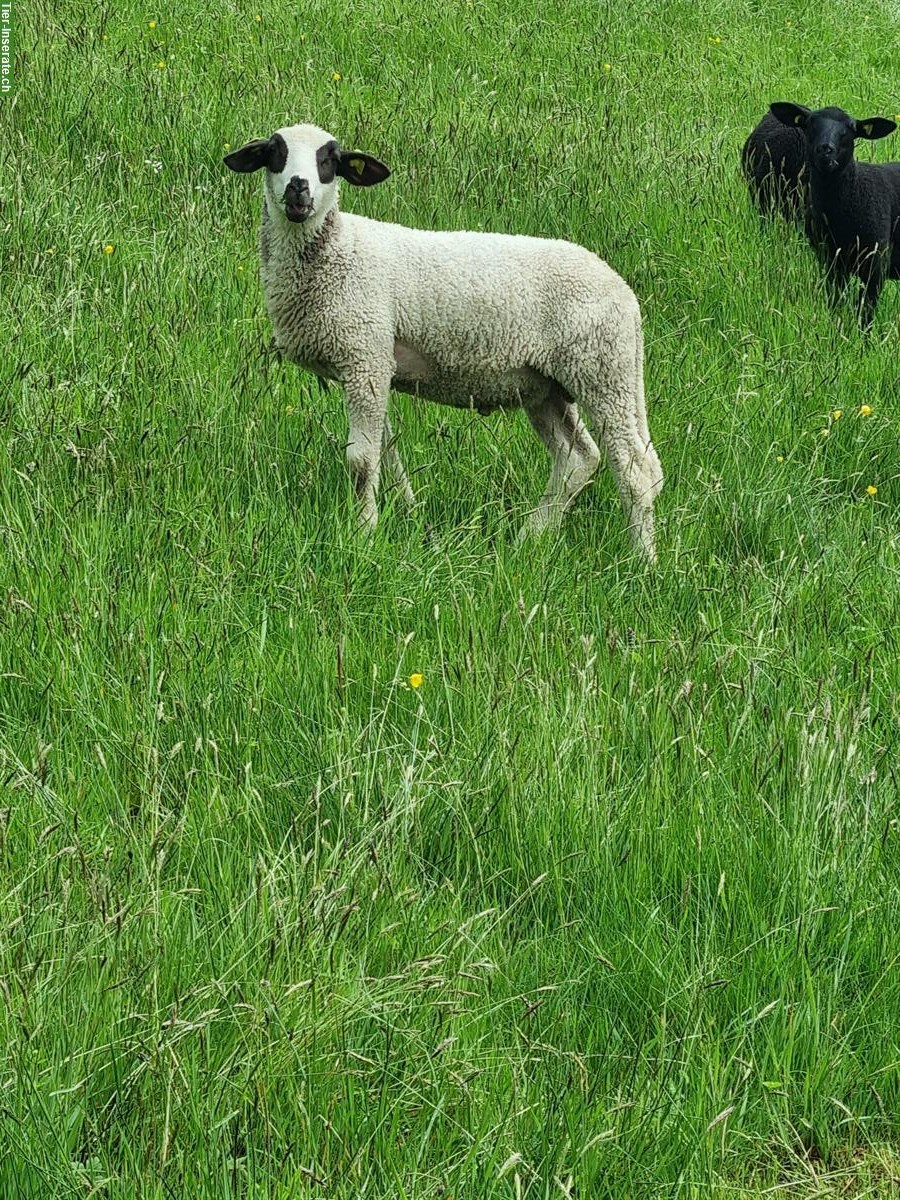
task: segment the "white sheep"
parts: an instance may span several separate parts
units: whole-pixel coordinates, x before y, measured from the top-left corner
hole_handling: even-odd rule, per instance
[[[356,186],[370,186],[389,177],[388,167],[366,153],[343,150],[330,134],[312,125],[294,125],[228,154],[224,161],[232,170],[248,173],[266,167],[260,247],[262,286],[277,345],[284,356],[323,378],[339,381],[344,386],[349,420],[347,459],[365,526],[377,523],[376,497],[382,456],[410,504],[414,498],[395,444],[387,414],[389,388],[481,413],[521,406],[552,458],[551,476],[539,507],[530,514],[523,533],[552,527],[598,469],[601,454],[578,414],[576,403],[584,404],[607,456],[633,536],[648,558],[654,558],[652,501],[663,485],[661,468],[649,434],[644,401],[641,314],[634,292],[607,264],[584,248],[564,241],[487,233],[423,231],[339,212],[338,177]]]

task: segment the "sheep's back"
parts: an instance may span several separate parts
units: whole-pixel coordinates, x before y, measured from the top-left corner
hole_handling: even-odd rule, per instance
[[[805,141],[803,134],[798,128],[784,125],[769,111],[750,133],[742,149],[741,161],[751,192],[763,214],[778,211],[788,218],[796,217],[805,200],[807,175]]]
[[[637,307],[631,289],[609,265],[583,246],[561,240],[468,231],[428,231],[354,218],[357,251],[351,256],[359,265],[367,258],[377,264],[372,280],[390,278],[394,301],[396,334],[426,348],[499,361],[523,358],[525,347],[539,348],[541,342],[557,345],[584,324],[585,313],[600,306]]]

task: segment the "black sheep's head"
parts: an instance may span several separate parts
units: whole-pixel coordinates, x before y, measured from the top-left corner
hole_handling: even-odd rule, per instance
[[[804,106],[786,102],[773,102],[769,109],[783,125],[798,128],[804,136],[808,161],[812,170],[827,174],[835,174],[844,170],[853,159],[855,139],[875,140],[887,136],[896,129],[896,122],[878,116],[858,121],[841,108],[829,107],[813,110]]]

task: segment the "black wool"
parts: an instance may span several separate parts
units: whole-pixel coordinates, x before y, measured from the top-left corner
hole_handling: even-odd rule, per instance
[[[885,280],[900,278],[900,163],[876,164],[858,162],[853,155],[857,139],[876,140],[894,132],[896,123],[881,116],[857,120],[840,108],[826,108],[813,111],[797,104],[775,102],[769,111],[790,132],[800,131],[803,138],[809,182],[809,208],[806,228],[808,237],[825,260],[830,286],[837,293],[855,276],[861,281],[860,316],[862,326],[869,328]]]

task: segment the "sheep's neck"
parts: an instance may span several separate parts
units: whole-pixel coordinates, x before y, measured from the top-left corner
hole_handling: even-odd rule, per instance
[[[823,173],[811,166],[809,175],[811,199],[814,209],[825,213],[842,210],[855,188],[856,180],[856,160],[851,160],[844,169],[836,174]]]
[[[265,208],[261,246],[264,263],[274,256],[281,258],[286,254],[297,257],[301,265],[312,264],[322,248],[337,231],[339,224],[339,214],[336,207],[332,207],[317,222],[292,223],[279,214],[274,216]]]

